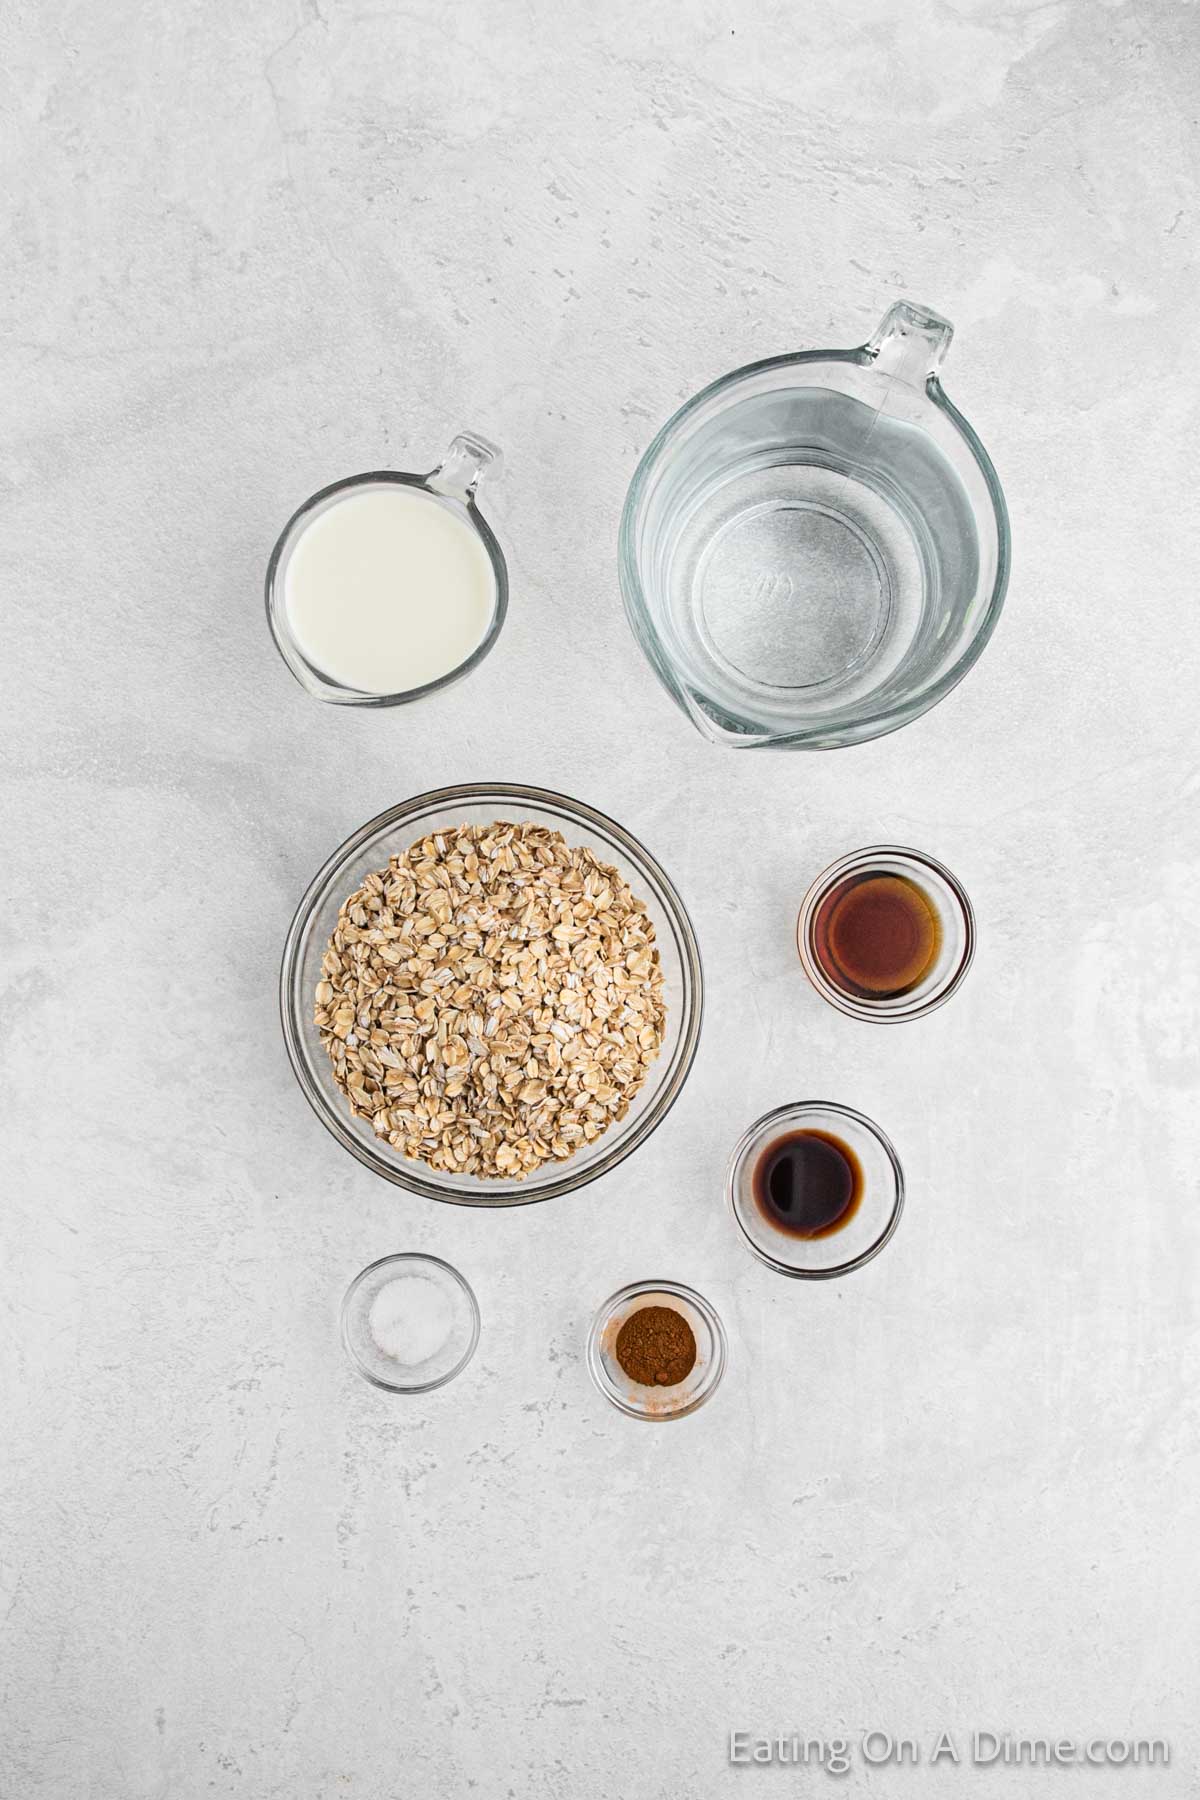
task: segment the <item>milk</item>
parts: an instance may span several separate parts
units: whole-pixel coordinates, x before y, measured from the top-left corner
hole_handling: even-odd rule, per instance
[[[283,601],[292,635],[306,659],[332,681],[371,694],[391,694],[419,688],[452,672],[476,650],[488,632],[496,607],[496,576],[478,531],[449,506],[420,488],[381,482],[348,491],[336,497],[303,526],[289,553],[283,575]]]

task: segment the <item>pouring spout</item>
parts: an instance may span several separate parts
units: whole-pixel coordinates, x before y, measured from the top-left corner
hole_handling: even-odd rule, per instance
[[[703,737],[711,743],[733,748],[752,748],[765,746],[777,741],[774,734],[740,727],[721,714],[710,709],[711,703],[703,701],[685,685],[672,682],[671,688],[683,710]]]

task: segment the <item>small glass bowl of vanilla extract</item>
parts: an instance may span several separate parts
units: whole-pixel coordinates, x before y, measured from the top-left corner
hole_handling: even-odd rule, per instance
[[[904,1200],[903,1172],[894,1148],[882,1130],[866,1116],[835,1102],[808,1101],[783,1105],[756,1121],[743,1135],[732,1154],[726,1190],[735,1220],[749,1251],[777,1272],[798,1278],[825,1279],[844,1275],[868,1262],[886,1246],[899,1222]]]
[[[901,846],[879,845],[853,852],[827,868],[811,886],[801,907],[797,927],[797,948],[806,974],[821,996],[850,1016],[873,1021],[896,1022],[919,1018],[944,1003],[960,986],[975,954],[976,930],[972,904],[958,879],[929,855]]]

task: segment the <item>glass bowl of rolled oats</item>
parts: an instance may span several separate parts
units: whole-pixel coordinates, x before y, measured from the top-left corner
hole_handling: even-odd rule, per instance
[[[566,1193],[615,1168],[657,1127],[677,1098],[694,1060],[702,1019],[702,973],[695,933],[677,891],[653,857],[619,825],[585,804],[537,788],[501,784],[445,788],[405,801],[363,826],[330,857],[305,894],[288,934],[281,973],[281,1016],[289,1058],[310,1106],[336,1139],[376,1173],[426,1197],[475,1206],[514,1206]]]

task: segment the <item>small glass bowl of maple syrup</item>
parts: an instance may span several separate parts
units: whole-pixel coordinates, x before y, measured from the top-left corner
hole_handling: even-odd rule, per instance
[[[954,874],[930,856],[902,846],[876,845],[853,852],[827,868],[811,886],[800,909],[796,940],[804,971],[820,995],[851,1017],[897,1023],[920,1017],[944,1003],[963,981],[975,953],[976,927],[970,899]]]
[[[804,1279],[826,1279],[843,1275],[866,1264],[885,1247],[898,1225],[904,1202],[904,1177],[897,1154],[884,1132],[866,1116],[836,1102],[808,1101],[780,1106],[751,1125],[736,1145],[728,1171],[727,1194],[736,1223],[751,1254],[781,1274]]]

